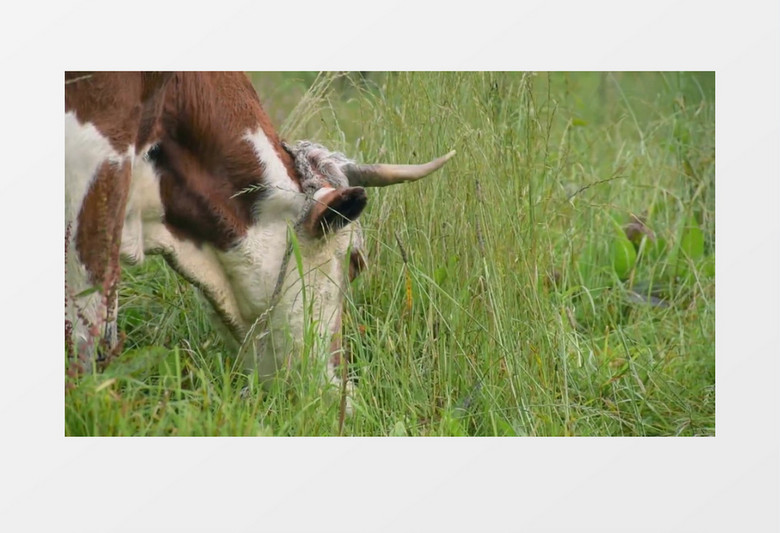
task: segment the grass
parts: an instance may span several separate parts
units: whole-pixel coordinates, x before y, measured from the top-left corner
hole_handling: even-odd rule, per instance
[[[66,391],[65,415],[67,435],[625,435],[715,435],[714,128],[714,73],[482,73],[371,73],[367,79],[294,73],[252,76],[270,114],[287,139],[311,138],[361,161],[423,162],[457,148],[458,154],[440,173],[415,184],[369,191],[369,205],[362,217],[370,267],[353,283],[343,333],[355,359],[352,370],[357,380],[354,415],[340,424],[338,391],[323,391],[315,371],[303,371],[264,390],[234,364],[234,355],[209,322],[207,305],[158,257],[124,271],[120,300],[120,326],[127,336],[123,354],[103,372],[71,381]],[[645,232],[629,244],[623,227],[632,221]]]

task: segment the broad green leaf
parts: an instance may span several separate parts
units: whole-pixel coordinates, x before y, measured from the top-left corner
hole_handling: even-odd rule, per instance
[[[694,216],[692,215],[682,230],[679,244],[671,256],[675,260],[677,276],[686,277],[690,272],[690,262],[699,262],[704,256],[704,241],[703,234]]]
[[[632,243],[626,235],[621,225],[616,221],[614,217],[609,217],[614,230],[611,245],[611,254],[612,268],[619,278],[623,279],[627,278],[636,261],[636,251]]]
[[[612,265],[613,269],[619,278],[623,279],[627,278],[636,261],[636,251],[632,243],[624,236],[614,236],[611,247],[612,261]]]
[[[688,258],[694,261],[701,259],[704,255],[704,239],[703,234],[694,216],[692,215],[683,233],[681,240],[681,249]]]

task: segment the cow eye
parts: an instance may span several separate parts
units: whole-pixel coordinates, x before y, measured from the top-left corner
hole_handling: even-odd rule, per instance
[[[159,159],[161,152],[161,148],[159,142],[151,146],[146,152],[143,157],[147,161],[151,162],[155,162]]]

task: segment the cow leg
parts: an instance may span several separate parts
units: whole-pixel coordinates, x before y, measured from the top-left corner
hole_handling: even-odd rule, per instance
[[[71,336],[66,341],[72,359],[76,361],[75,372],[90,370],[93,361],[105,360],[113,354],[118,342],[116,320],[120,274],[119,253],[124,215],[129,189],[131,174],[131,159],[127,157],[119,161],[105,160],[97,166],[75,220],[70,220],[66,257],[66,333]]]
[[[66,274],[65,291],[65,338],[67,355],[70,361],[70,371],[75,374],[82,373],[91,369],[92,362],[96,359],[97,341],[99,337],[100,295],[92,285],[89,274],[84,264],[79,260],[75,245],[75,239],[69,237],[73,226],[72,222],[66,229],[66,249],[65,253],[66,263],[65,270]]]

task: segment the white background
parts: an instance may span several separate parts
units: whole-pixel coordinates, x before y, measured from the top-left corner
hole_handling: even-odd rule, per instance
[[[0,98],[4,119],[0,181],[3,300],[0,403],[0,531],[21,531],[474,531],[759,532],[780,530],[778,354],[780,119],[780,3],[770,0],[721,3],[706,1],[533,1],[510,7],[491,1],[431,5],[421,2],[202,2],[138,1],[120,4],[84,0],[55,4],[17,3],[0,18]],[[382,70],[716,70],[717,229],[717,437],[710,438],[337,439],[285,438],[64,438],[62,353],[63,283],[63,70],[103,69]]]

